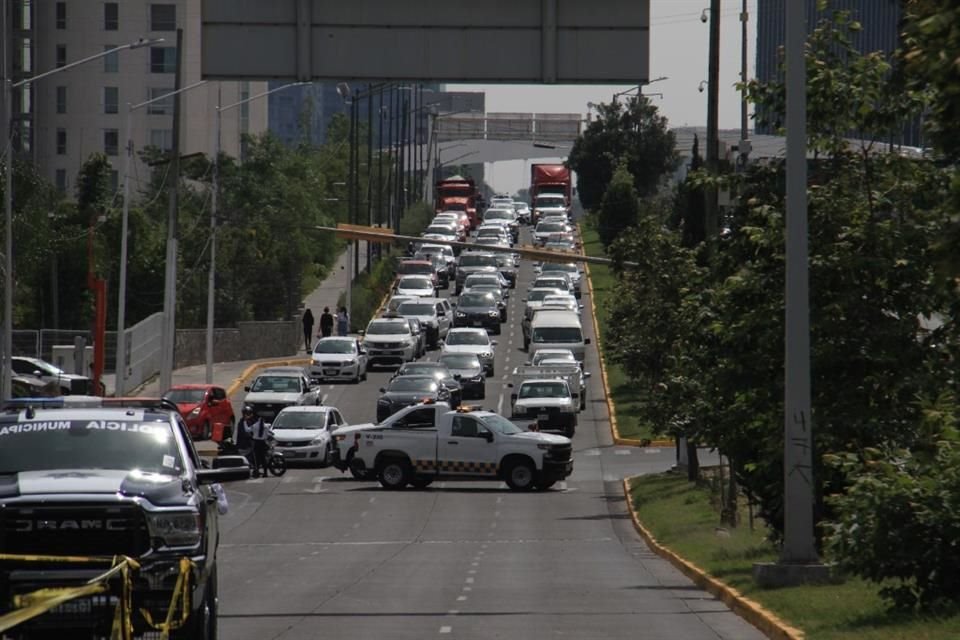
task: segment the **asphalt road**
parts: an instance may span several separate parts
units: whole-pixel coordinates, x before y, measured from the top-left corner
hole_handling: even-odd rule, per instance
[[[232,511],[221,520],[220,576],[220,638],[234,640],[341,638],[537,638],[752,639],[764,636],[653,553],[641,541],[631,526],[620,481],[624,476],[668,470],[673,461],[673,449],[616,447],[612,444],[595,346],[587,351],[586,370],[595,372],[576,434],[574,473],[545,493],[514,493],[498,482],[439,482],[422,491],[385,492],[374,482],[360,482],[333,469],[294,468],[281,478],[254,479],[227,487]],[[488,380],[484,407],[509,411],[508,371],[525,362],[520,325],[524,293],[534,274],[531,264],[524,261],[496,353],[497,374]],[[393,372],[379,369],[363,384],[324,385],[325,403],[338,407],[348,422],[374,422],[377,393]],[[584,326],[595,344],[587,290],[584,286]]]

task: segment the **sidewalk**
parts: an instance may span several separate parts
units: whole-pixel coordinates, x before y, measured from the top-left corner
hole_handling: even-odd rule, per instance
[[[311,308],[317,324],[324,307],[328,305],[333,313],[340,294],[347,289],[348,259],[348,252],[344,251],[338,259],[328,276],[318,287],[307,295],[304,300],[304,308]],[[265,361],[214,362],[213,371],[214,384],[225,387],[229,392],[231,387],[242,387],[245,375],[251,373],[247,370],[260,362],[273,362],[285,360],[282,358],[271,358]],[[172,384],[202,384],[206,382],[206,366],[202,364],[177,369],[172,372]],[[139,388],[134,395],[153,397],[160,395],[164,390],[159,389],[159,378],[155,376]],[[102,378],[108,395],[113,395],[115,378],[113,374],[107,374]],[[297,354],[290,354],[289,359],[300,359],[306,364],[307,355],[298,350]],[[361,263],[365,258],[366,242],[360,241]],[[317,332],[319,327],[316,323],[313,331]]]
[[[346,291],[348,284],[348,262],[349,252],[345,250],[335,264],[326,279],[313,291],[304,298],[304,307],[311,310],[315,320],[314,333],[319,332],[319,319],[324,307],[329,307],[331,312],[335,314],[339,296]],[[360,264],[362,269],[366,259],[366,241],[359,241]]]

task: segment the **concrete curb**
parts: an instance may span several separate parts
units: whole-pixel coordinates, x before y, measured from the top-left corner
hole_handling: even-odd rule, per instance
[[[675,443],[671,440],[653,440],[649,441],[622,437],[619,432],[615,406],[612,399],[608,378],[606,361],[600,340],[599,324],[597,319],[595,298],[592,283],[592,276],[589,263],[584,263],[590,297],[590,309],[597,339],[597,350],[599,358],[601,377],[613,440],[616,445],[624,446],[663,447],[673,447]],[[577,231],[580,241],[582,255],[586,255],[581,225],[577,222]]]
[[[723,582],[712,577],[705,571],[659,543],[650,531],[642,524],[632,503],[629,488],[630,477],[622,480],[625,498],[634,528],[651,550],[669,562],[697,585],[722,601],[736,614],[758,629],[769,638],[776,640],[803,640],[805,636],[804,632],[789,625],[764,607]]]

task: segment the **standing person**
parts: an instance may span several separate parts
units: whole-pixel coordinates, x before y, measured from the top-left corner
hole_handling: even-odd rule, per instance
[[[262,475],[266,478],[268,469],[268,440],[272,434],[272,430],[263,422],[262,418],[257,417],[251,422],[245,415],[244,420],[244,426],[251,438],[253,446],[254,466],[253,473],[254,477],[259,477],[260,473],[260,469],[262,469]]]
[[[337,317],[337,330],[339,336],[347,336],[349,332],[349,317],[346,306],[342,306],[338,312]]]
[[[311,310],[308,307],[304,312],[302,319],[303,330],[304,338],[305,350],[308,354],[311,349],[311,341],[313,333],[313,328],[315,321]]]
[[[323,312],[320,317],[319,327],[320,329],[320,337],[329,337],[333,334],[334,320],[334,316],[330,312],[329,307],[324,307]]]
[[[259,419],[250,405],[245,405],[242,410],[242,416],[237,425],[236,431],[233,435],[235,444],[239,453],[246,456],[252,446],[250,434],[253,427]]]

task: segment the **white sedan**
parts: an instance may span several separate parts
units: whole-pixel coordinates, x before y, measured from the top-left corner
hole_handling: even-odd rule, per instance
[[[342,379],[358,382],[367,378],[367,354],[358,340],[354,337],[336,337],[332,336],[323,338],[317,342],[313,350],[309,369],[311,379],[319,381],[325,380]]]
[[[399,278],[395,288],[395,295],[400,296],[427,297],[431,298],[436,296],[437,292],[432,279],[428,277],[416,275],[407,275]]]
[[[335,407],[325,406],[297,406],[284,408],[276,417],[271,426],[274,435],[276,451],[282,453],[287,462],[307,462],[318,463],[322,466],[329,466],[332,462],[333,443],[331,433],[345,423],[340,413]]]

